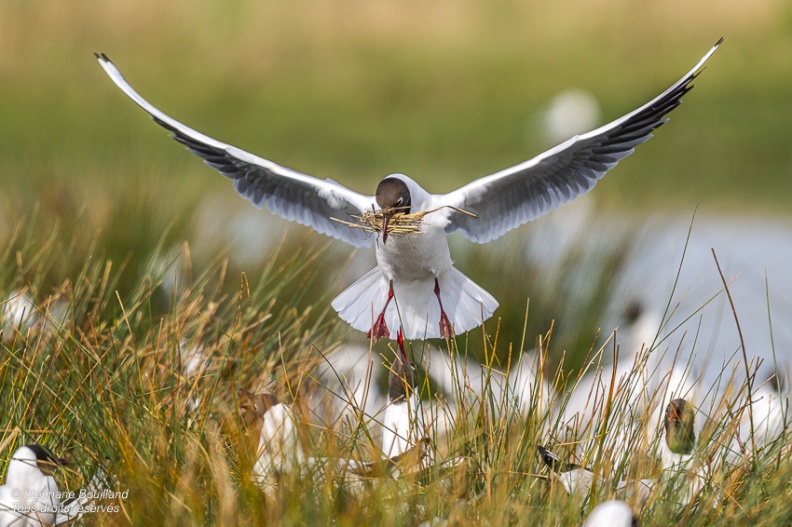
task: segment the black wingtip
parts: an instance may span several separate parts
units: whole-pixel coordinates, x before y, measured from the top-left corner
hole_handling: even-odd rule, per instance
[[[715,47],[720,46],[724,40],[724,38],[722,35],[719,40],[716,42]]]
[[[551,452],[542,446],[541,445],[537,445],[536,449],[545,464],[552,470],[556,470],[556,465],[559,461],[556,455]]]
[[[94,55],[97,60],[102,61],[108,62],[112,62],[109,58],[105,53],[94,52]]]

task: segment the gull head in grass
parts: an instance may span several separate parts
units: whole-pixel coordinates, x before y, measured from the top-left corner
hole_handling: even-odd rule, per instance
[[[375,195],[361,194],[331,180],[322,180],[285,167],[198,132],[160,111],[137,93],[106,55],[97,55],[100,64],[114,83],[178,141],[233,182],[237,192],[258,207],[267,206],[272,212],[355,246],[374,246],[378,265],[334,299],[332,305],[344,321],[373,338],[396,338],[396,329],[402,326],[405,339],[448,338],[477,327],[492,316],[499,302],[453,266],[446,236],[457,231],[476,243],[488,242],[588,192],[611,169],[652,136],[652,132],[667,121],[667,114],[678,106],[704,64],[720,45],[720,40],[687,74],[645,105],[599,128],[573,137],[527,161],[478,179],[447,194],[432,195],[405,174],[392,174],[379,182]],[[423,214],[420,232],[389,234],[389,225],[398,209]],[[352,227],[358,217],[371,211],[383,211],[383,227],[380,233]]]
[[[595,481],[595,477],[593,471],[580,465],[572,463],[562,460],[559,456],[540,445],[536,447],[539,456],[542,460],[550,469],[552,478],[560,482],[563,487],[577,506],[582,507],[588,499],[593,485]]]
[[[688,402],[683,399],[678,398],[671,401],[667,406],[665,413],[664,423],[666,439],[665,440],[669,450],[673,453],[679,455],[691,455],[695,446],[696,438],[694,429],[695,415],[693,408]]]

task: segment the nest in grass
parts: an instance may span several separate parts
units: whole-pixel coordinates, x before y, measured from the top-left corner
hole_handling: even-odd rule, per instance
[[[387,234],[408,234],[412,233],[421,234],[425,233],[421,230],[422,221],[425,216],[444,208],[450,208],[455,211],[475,218],[479,218],[476,214],[451,206],[444,206],[433,209],[414,213],[394,212],[388,221],[387,226]],[[361,216],[351,215],[358,222],[350,222],[335,218],[330,219],[346,225],[352,228],[357,228],[370,232],[383,233],[384,220],[386,212],[392,212],[393,209],[384,210],[376,210],[372,209],[373,210],[364,212]]]

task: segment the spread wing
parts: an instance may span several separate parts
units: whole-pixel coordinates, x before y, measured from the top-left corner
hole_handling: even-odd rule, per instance
[[[114,64],[103,54],[96,54],[98,61],[110,78],[123,92],[148,113],[157,123],[171,132],[174,139],[183,144],[192,152],[204,159],[205,163],[233,181],[236,191],[259,209],[265,205],[274,213],[292,221],[312,227],[317,231],[357,246],[369,245],[372,239],[366,231],[349,227],[331,219],[335,218],[350,222],[356,222],[352,217],[370,209],[374,201],[374,197],[364,196],[330,180],[322,180],[294,171],[230,145],[220,142],[184,125],[160,111],[140,96],[129,84]]]
[[[459,230],[467,237],[478,243],[488,242],[566,202],[573,200],[591,190],[602,177],[621,160],[631,154],[635,147],[652,137],[651,132],[667,121],[666,115],[680,104],[682,96],[690,90],[698,72],[722,42],[722,37],[689,73],[657,97],[634,111],[602,127],[570,139],[530,160],[475,181],[447,195],[437,197],[440,204],[453,206],[477,214],[477,218],[454,212],[450,213],[450,221],[446,229],[447,234]]]

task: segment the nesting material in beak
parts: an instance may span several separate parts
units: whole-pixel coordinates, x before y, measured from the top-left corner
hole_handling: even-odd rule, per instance
[[[390,215],[384,213],[383,218],[383,227],[382,231],[383,235],[383,244],[384,246],[387,242],[388,232],[388,224],[390,219]]]

